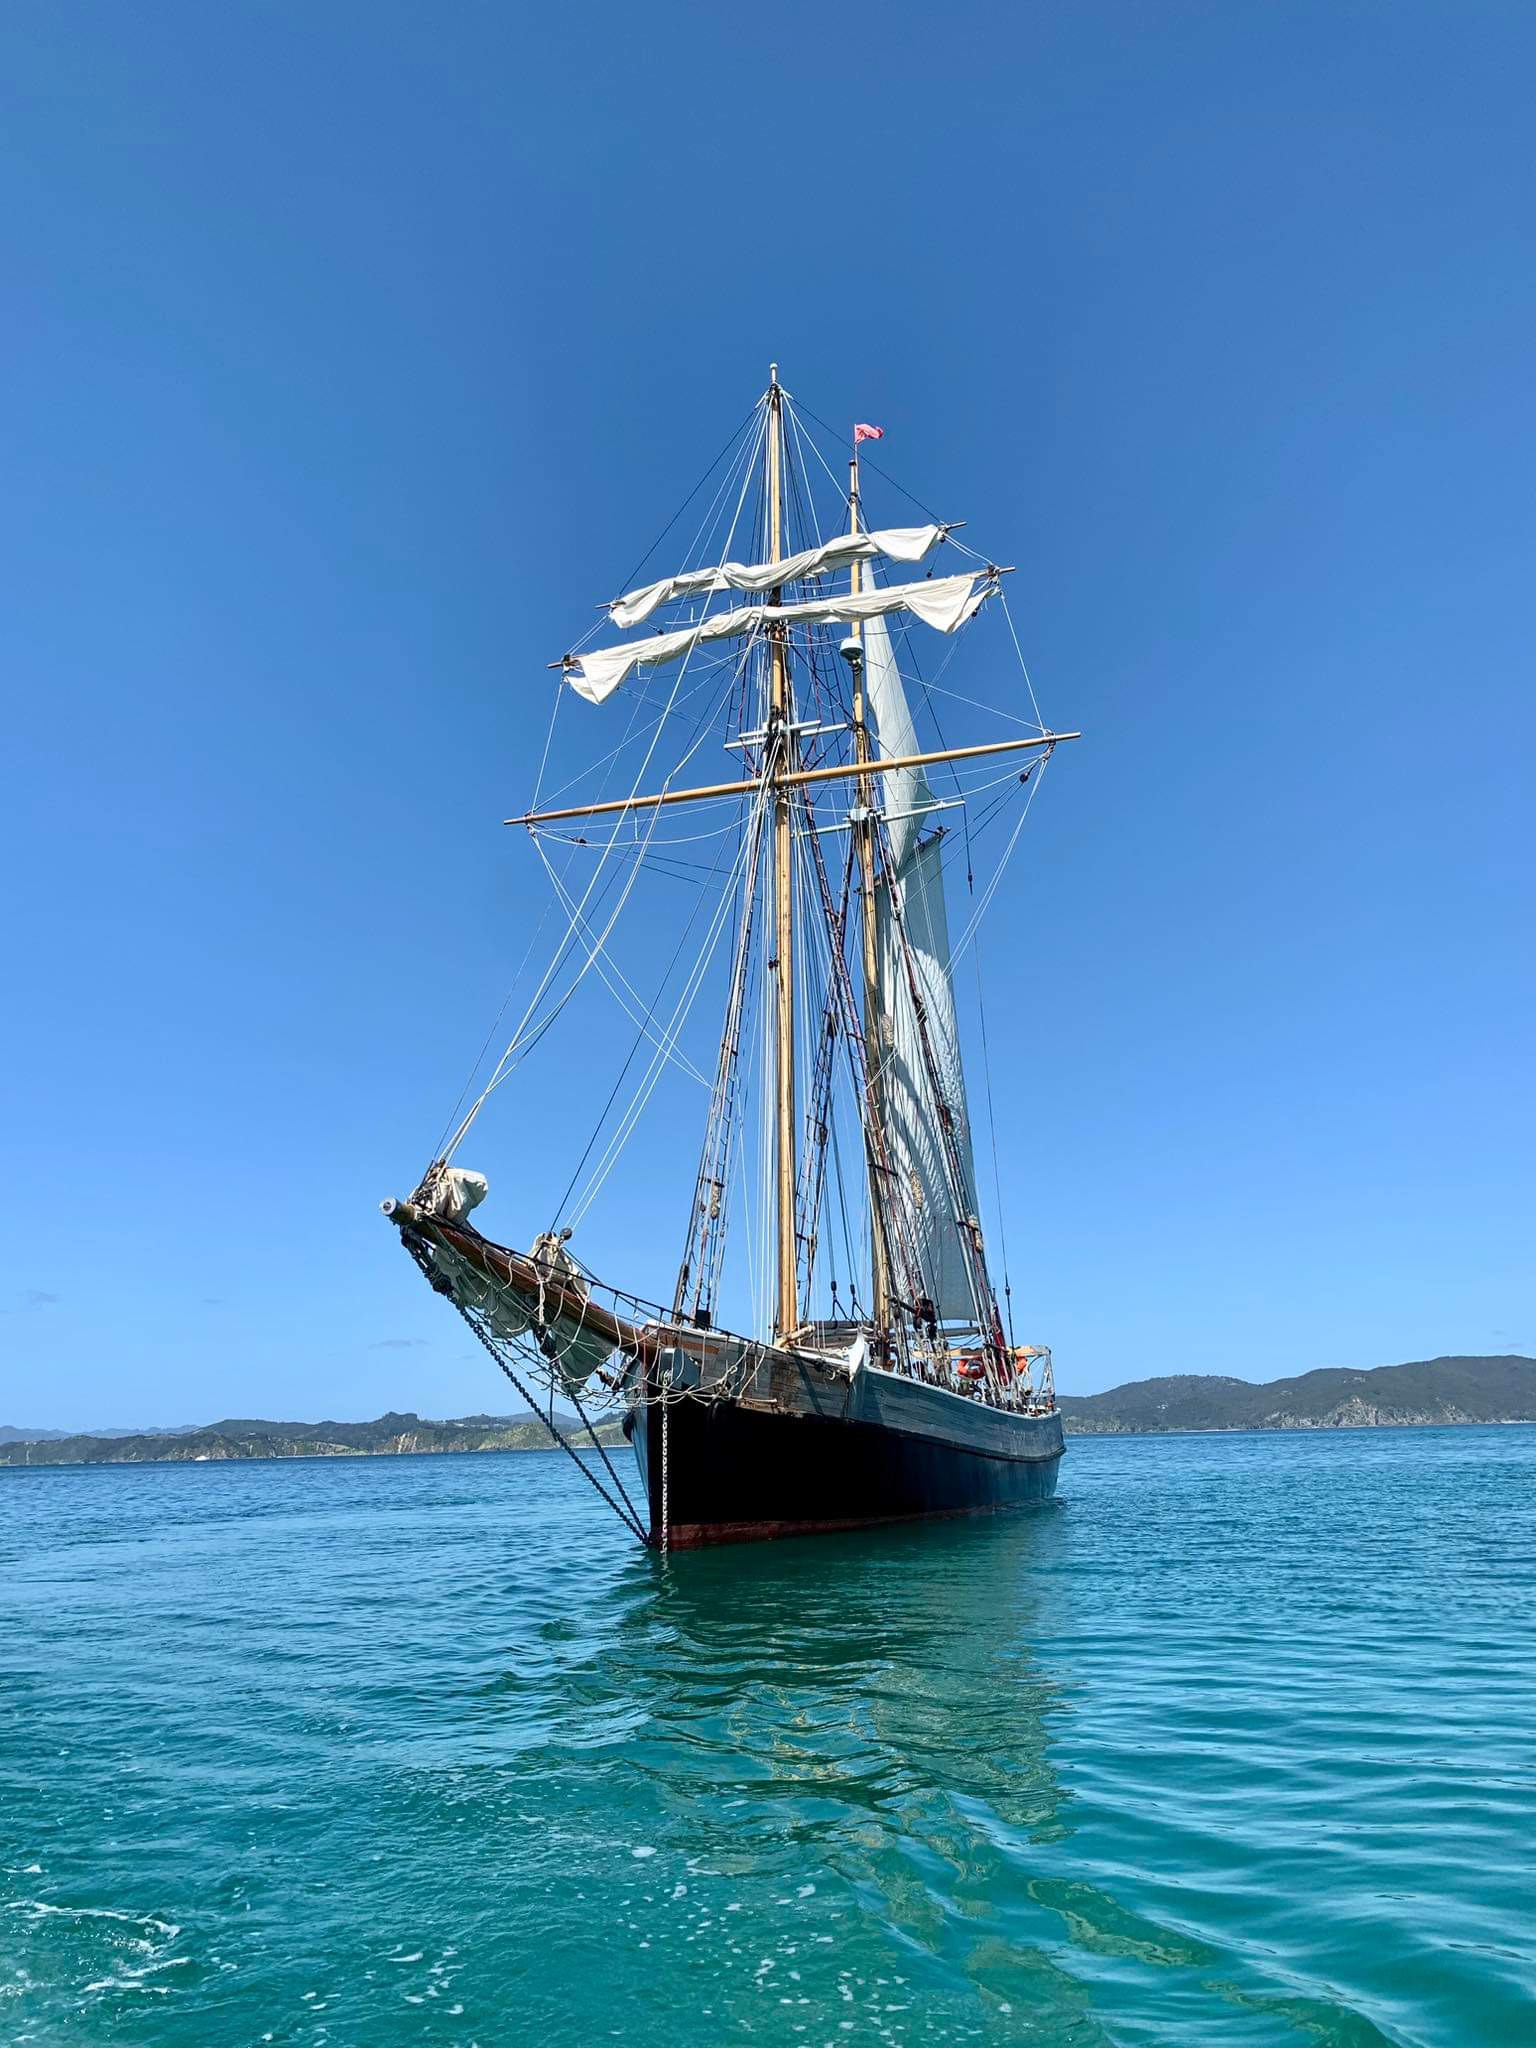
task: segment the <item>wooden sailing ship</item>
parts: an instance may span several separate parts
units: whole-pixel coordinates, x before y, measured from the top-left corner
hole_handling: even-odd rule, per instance
[[[593,869],[584,886],[552,872],[567,927],[506,1051],[408,1199],[382,1204],[414,1260],[641,1540],[668,1549],[1010,1507],[1051,1496],[1064,1446],[1048,1348],[1013,1341],[993,1281],[982,1230],[944,872],[961,839],[942,818],[978,795],[960,776],[986,770],[989,816],[1014,804],[1013,834],[963,938],[969,945],[1056,745],[1077,737],[1016,716],[1011,735],[954,747],[921,745],[912,706],[914,661],[897,650],[910,625],[954,637],[1002,592],[1003,570],[961,543],[954,524],[867,528],[857,428],[834,531],[816,528],[806,424],[774,370],[715,491],[720,523],[701,532],[698,565],[629,591],[605,608],[620,631],[658,619],[661,629],[562,659],[560,688],[600,705],[645,670],[674,677],[646,729],[662,734],[691,666],[703,671],[719,737],[742,764],[728,779],[532,809],[514,819],[541,846],[571,844]],[[523,1253],[492,1242],[470,1220],[487,1183],[454,1162],[471,1126],[604,954],[618,911],[596,910],[599,874],[627,862],[625,885],[668,846],[660,825],[680,805],[726,815],[730,860],[686,995],[690,1014],[716,962],[725,1008],[679,1267],[669,1301],[648,1301],[601,1280],[578,1261],[559,1217]],[[726,1249],[733,1217],[759,1242],[757,1328],[735,1331]],[[638,1464],[638,1487],[597,1437],[592,1413],[617,1406]],[[677,1057],[682,999],[670,1014],[640,1006],[639,1029],[661,1059]],[[965,561],[959,572],[882,582],[891,564],[921,565],[946,546]],[[827,1214],[835,1195],[846,1254],[837,1268]],[[604,1149],[610,1167],[650,1097]],[[746,563],[732,557],[743,524],[757,544]],[[955,795],[936,797],[930,770],[955,776]]]

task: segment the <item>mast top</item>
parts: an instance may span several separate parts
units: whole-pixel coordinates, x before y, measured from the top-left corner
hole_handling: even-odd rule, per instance
[[[774,362],[770,364],[770,386],[777,389],[778,383],[778,364]]]

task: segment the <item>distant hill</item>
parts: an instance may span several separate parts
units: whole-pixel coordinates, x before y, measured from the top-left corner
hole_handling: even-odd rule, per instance
[[[1225,1376],[1175,1375],[1132,1382],[1099,1395],[1060,1398],[1068,1434],[1106,1434],[1536,1422],[1536,1359],[1512,1356],[1448,1357],[1363,1371],[1324,1369],[1260,1385]],[[85,1435],[0,1429],[0,1465],[63,1465],[353,1456],[543,1449],[552,1443],[544,1424],[532,1415],[426,1420],[412,1412],[391,1412],[373,1421],[300,1423],[237,1419],[173,1431]],[[612,1419],[598,1426],[599,1440],[609,1446],[622,1441],[619,1423]],[[557,1410],[557,1419],[569,1433],[578,1425]]]
[[[76,1435],[87,1435],[99,1438],[118,1438],[134,1436],[157,1436],[181,1434],[197,1425],[159,1426],[99,1426],[83,1432],[61,1429],[31,1428],[0,1425],[0,1444],[31,1442],[35,1443],[60,1440]]]
[[[553,1442],[543,1423],[531,1415],[512,1417],[475,1416],[451,1420],[426,1420],[410,1412],[391,1412],[374,1421],[301,1423],[230,1419],[199,1428],[115,1436],[28,1433],[27,1439],[0,1440],[0,1465],[57,1465],[168,1462],[204,1462],[267,1458],[352,1456],[543,1449]],[[598,1439],[605,1444],[623,1441],[617,1421],[598,1424]],[[557,1412],[557,1420],[570,1432],[574,1420]]]
[[[1224,1376],[1177,1375],[1136,1381],[1096,1395],[1060,1399],[1066,1431],[1081,1434],[1431,1425],[1536,1421],[1536,1361],[1521,1355],[1444,1358],[1360,1371],[1324,1369],[1259,1385]]]

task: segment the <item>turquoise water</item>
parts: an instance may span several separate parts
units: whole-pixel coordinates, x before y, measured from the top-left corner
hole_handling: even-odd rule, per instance
[[[1058,1505],[1012,1518],[658,1559],[637,1550],[558,1455],[0,1472],[0,2040],[226,2048],[226,2044],[831,2043],[1483,2044],[1536,2041],[1536,1429],[1073,1441]]]

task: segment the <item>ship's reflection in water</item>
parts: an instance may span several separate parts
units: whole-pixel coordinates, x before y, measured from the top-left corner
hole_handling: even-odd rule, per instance
[[[716,1550],[677,1559],[660,1574],[654,1609],[630,1616],[646,1640],[634,1646],[651,1679],[656,1732],[676,1745],[681,1787],[730,1784],[757,1812],[759,1848],[781,1833],[788,1844],[834,1846],[849,1834],[864,1845],[891,1830],[929,1840],[935,1821],[978,1801],[1003,1825],[1032,1834],[1060,1828],[1060,1793],[1048,1756],[1049,1723],[1068,1709],[1061,1690],[1031,1647],[1036,1595],[1031,1581],[1061,1509],[1054,1506],[1004,1518],[948,1522],[833,1539]]]
[[[1070,1686],[1037,1647],[1041,1577],[1058,1568],[1067,1507],[1060,1503],[1003,1517],[935,1523],[837,1538],[704,1551],[668,1563],[638,1557],[612,1590],[624,1612],[610,1647],[643,1711],[628,1731],[626,1766],[645,1777],[704,1923],[684,1939],[739,1951],[742,1967],[717,1975],[709,1998],[715,2020],[808,2031],[808,2039],[890,2026],[898,2039],[1005,2038],[1027,2018],[1054,2039],[1098,2039],[1085,1988],[1012,1927],[1022,1903],[1058,1944],[1063,1920],[1029,1895],[1030,1850],[1061,1840],[1071,1811],[1052,1761],[1053,1732],[1071,1709]]]

